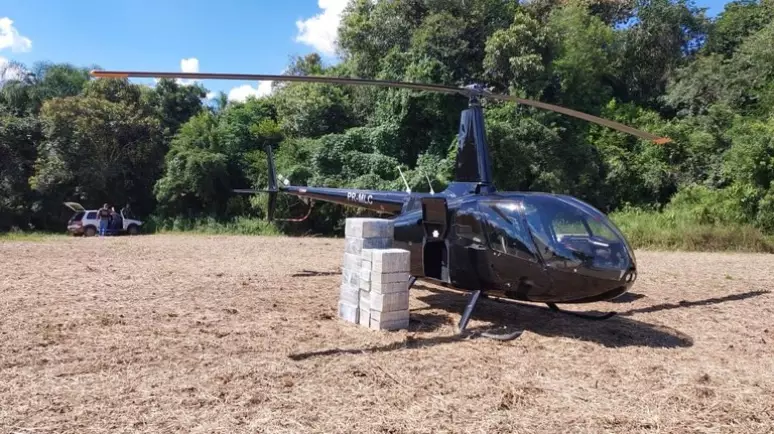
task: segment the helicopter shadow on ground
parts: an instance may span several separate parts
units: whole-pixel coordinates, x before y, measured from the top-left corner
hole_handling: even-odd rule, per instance
[[[372,353],[379,353],[411,349],[416,349],[460,342],[466,340],[475,338],[477,333],[486,331],[490,327],[468,327],[468,333],[461,335],[457,334],[437,336],[426,338],[418,338],[410,334],[404,340],[384,345],[380,345],[362,348],[334,348],[291,354],[287,356],[292,360],[299,361],[316,357],[342,355],[347,354],[358,355]],[[454,324],[451,318],[447,315],[431,313],[425,314],[415,313],[425,308],[412,310],[408,329],[408,333],[419,333],[436,331],[445,325]]]
[[[641,294],[632,292],[628,292],[616,298],[609,301],[609,302],[618,304],[625,303],[630,303],[643,298],[646,297],[644,294]]]
[[[491,323],[491,328],[504,326],[512,330],[522,330],[548,337],[567,337],[583,341],[594,342],[606,347],[620,347],[637,346],[659,348],[684,348],[693,346],[693,338],[675,329],[660,325],[646,323],[617,315],[607,320],[595,321],[576,317],[563,313],[551,311],[547,306],[486,298],[480,298],[470,320]],[[429,309],[441,309],[459,316],[465,308],[469,298],[467,294],[438,289],[423,285],[414,286],[431,294],[415,297],[429,305]]]
[[[430,306],[412,309],[408,333],[423,333],[435,331],[445,326],[455,325],[455,333],[451,335],[433,336],[427,338],[410,335],[404,340],[385,345],[360,348],[335,348],[291,354],[287,357],[296,361],[314,357],[348,354],[363,354],[415,349],[455,343],[470,339],[481,339],[480,334],[498,327],[506,326],[507,331],[523,330],[549,337],[567,337],[584,341],[595,342],[606,347],[643,346],[657,348],[685,348],[693,346],[693,340],[690,336],[668,327],[655,325],[617,316],[604,321],[592,321],[551,311],[546,307],[531,304],[480,298],[471,320],[491,323],[491,325],[469,326],[464,334],[456,334],[456,324],[469,299],[467,294],[417,284],[413,287],[430,293],[414,297]],[[442,309],[448,313],[434,312]]]

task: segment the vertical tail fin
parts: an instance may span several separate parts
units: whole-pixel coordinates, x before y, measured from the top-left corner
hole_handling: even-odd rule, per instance
[[[465,183],[476,183],[490,189],[494,188],[493,184],[491,163],[485,129],[483,110],[477,97],[471,97],[468,109],[462,111],[461,115],[457,140],[458,141],[454,181]]]

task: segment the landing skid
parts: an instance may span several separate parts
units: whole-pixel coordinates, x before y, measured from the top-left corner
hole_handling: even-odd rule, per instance
[[[617,312],[608,312],[604,314],[598,315],[587,314],[583,313],[563,310],[559,308],[556,304],[552,303],[546,303],[551,310],[555,312],[567,314],[581,318],[591,320],[604,320],[608,319],[617,314]]]
[[[490,298],[480,290],[476,290],[470,294],[470,298],[458,325],[458,334],[461,335],[465,334],[466,328],[479,297],[484,298]],[[491,339],[503,341],[508,341],[517,338],[523,334],[523,330],[519,330],[509,333],[505,333],[501,334],[488,331],[481,332],[477,331],[470,334],[471,337],[475,336],[479,336]],[[416,276],[411,276],[408,285],[409,289],[414,285],[417,280]]]

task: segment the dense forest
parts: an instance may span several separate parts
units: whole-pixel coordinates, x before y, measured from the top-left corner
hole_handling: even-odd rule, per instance
[[[326,65],[316,53],[292,58],[285,73],[345,76],[457,85],[481,82],[501,92],[549,102],[622,122],[674,140],[662,146],[557,113],[507,103],[486,101],[485,112],[497,188],[557,192],[574,195],[611,214],[636,243],[689,247],[694,242],[720,248],[744,238],[757,249],[774,231],[774,0],[731,1],[715,19],[688,1],[662,0],[381,0],[351,0],[339,27],[339,62]],[[266,187],[265,143],[274,145],[279,173],[295,184],[403,190],[398,168],[402,169],[413,191],[429,191],[428,177],[438,192],[451,178],[459,113],[468,101],[456,96],[406,90],[310,84],[274,83],[271,95],[235,103],[222,94],[210,101],[202,85],[161,80],[150,86],[119,79],[92,79],[88,73],[94,65],[9,63],[0,74],[0,230],[62,230],[70,212],[62,202],[77,201],[89,207],[130,204],[132,211],[156,228],[189,228],[204,224],[219,225],[231,221],[257,221],[265,215],[265,198],[230,194],[231,188]],[[317,203],[308,223],[282,226],[279,230],[328,234],[341,230],[342,217],[357,211]],[[280,203],[279,216],[305,210],[296,199],[287,198]]]

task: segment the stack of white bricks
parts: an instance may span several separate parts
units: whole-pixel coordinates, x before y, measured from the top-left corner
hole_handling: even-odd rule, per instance
[[[393,222],[385,219],[369,218],[350,218],[346,220],[345,235],[345,250],[342,271],[342,283],[340,289],[339,316],[346,321],[359,324],[377,330],[394,330],[408,327],[409,318],[408,297],[409,263],[409,251],[392,248],[394,229]]]
[[[359,323],[372,329],[379,330],[394,330],[407,328],[409,324],[409,292],[408,288],[409,274],[409,251],[401,249],[391,248],[387,249],[363,249],[362,254],[361,279],[360,284]]]

